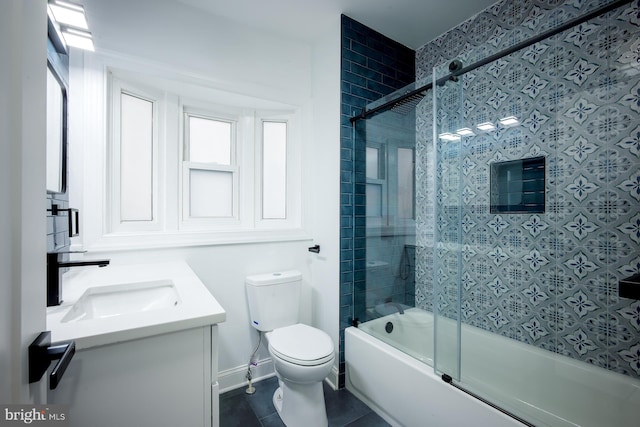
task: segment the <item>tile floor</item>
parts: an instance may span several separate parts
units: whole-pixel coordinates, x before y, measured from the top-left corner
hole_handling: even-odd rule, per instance
[[[255,383],[256,392],[252,395],[247,395],[245,391],[246,387],[230,391],[220,395],[220,427],[284,427],[272,403],[272,397],[277,385],[276,376],[271,378]],[[386,422],[347,390],[334,391],[328,385],[324,383],[324,391],[329,427],[377,427],[390,426]]]

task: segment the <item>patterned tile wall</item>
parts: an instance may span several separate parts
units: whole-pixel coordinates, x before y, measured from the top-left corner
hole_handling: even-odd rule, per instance
[[[354,138],[354,130],[349,119],[369,103],[407,85],[415,80],[415,52],[348,17],[343,15],[341,26],[342,35],[341,76],[341,157],[340,256],[340,335],[339,388],[344,387],[344,329],[350,325],[355,316],[354,295],[355,290],[364,290],[366,283],[366,257],[365,138]]]
[[[462,139],[458,142],[432,144],[432,103],[428,96],[418,108],[417,137],[417,229],[416,304],[426,309],[433,309],[433,277],[438,280],[438,309],[453,317],[459,310],[464,323],[640,379],[640,301],[618,298],[617,281],[640,270],[640,2],[636,1],[480,68],[437,90],[437,133],[513,115],[520,119],[520,125]],[[503,0],[417,50],[417,78],[442,74],[451,59],[460,58],[466,65],[607,2],[536,0]],[[541,214],[489,214],[490,163],[533,157],[546,156],[546,212]],[[457,303],[458,283],[462,286],[461,307]],[[436,209],[429,203],[436,198]]]

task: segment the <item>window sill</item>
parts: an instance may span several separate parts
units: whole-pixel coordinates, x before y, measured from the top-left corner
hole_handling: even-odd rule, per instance
[[[307,232],[301,229],[289,229],[287,230],[263,230],[208,232],[150,233],[146,234],[138,233],[118,233],[104,235],[92,243],[86,245],[81,249],[92,252],[100,252],[175,248],[207,246],[253,244],[260,243],[301,241],[314,240]]]

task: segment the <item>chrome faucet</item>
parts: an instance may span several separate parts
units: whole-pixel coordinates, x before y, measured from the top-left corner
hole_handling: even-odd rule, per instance
[[[93,266],[104,267],[110,264],[110,260],[75,261],[65,261],[61,260],[62,252],[56,252],[52,253],[47,253],[47,307],[60,305],[62,302],[61,284],[62,268],[71,267]]]
[[[399,314],[402,315],[404,314],[404,310],[402,305],[398,303],[394,302],[386,302],[385,305],[388,305],[396,308]]]

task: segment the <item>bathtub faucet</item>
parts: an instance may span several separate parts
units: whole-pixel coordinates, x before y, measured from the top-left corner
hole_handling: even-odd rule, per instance
[[[402,305],[398,303],[394,302],[388,302],[384,304],[390,306],[391,306],[396,308],[399,314],[402,315],[404,314],[404,310]]]

